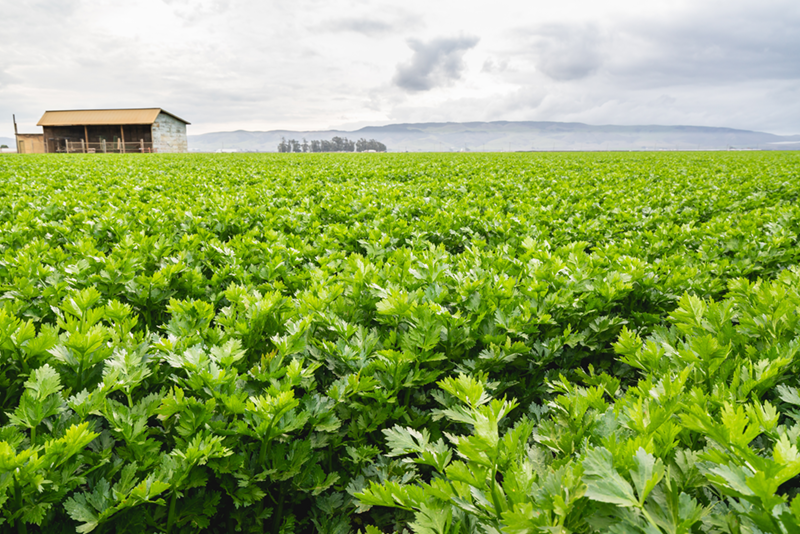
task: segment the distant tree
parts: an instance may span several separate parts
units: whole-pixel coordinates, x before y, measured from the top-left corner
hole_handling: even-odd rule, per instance
[[[2,144],[1,146],[0,144],[0,149],[5,149],[9,148],[6,144]]]
[[[367,140],[362,138],[354,144],[357,152],[362,152],[370,150],[378,152],[385,152],[387,149],[386,145],[373,139]]]
[[[387,149],[385,145],[373,139],[369,140],[362,138],[357,141],[352,141],[345,137],[334,136],[331,140],[314,140],[308,141],[304,138],[301,143],[293,139],[286,140],[281,137],[281,142],[278,146],[278,152],[301,152],[305,153],[310,152],[314,153],[325,152],[363,152],[367,150],[371,150],[381,152],[385,152]]]

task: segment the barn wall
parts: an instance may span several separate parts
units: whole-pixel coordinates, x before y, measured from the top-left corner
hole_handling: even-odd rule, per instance
[[[44,140],[43,134],[16,134],[18,153],[23,154],[45,153]]]
[[[152,135],[154,151],[159,153],[166,152],[176,153],[177,152],[188,152],[188,145],[186,131],[186,124],[164,113],[159,113],[152,127]]]

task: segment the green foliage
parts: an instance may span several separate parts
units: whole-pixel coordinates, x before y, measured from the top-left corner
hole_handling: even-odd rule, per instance
[[[282,155],[107,157],[99,159],[50,155],[0,160],[0,532],[258,532],[579,533],[791,533],[800,531],[800,384],[797,377],[800,340],[800,167],[793,153],[663,154]]]

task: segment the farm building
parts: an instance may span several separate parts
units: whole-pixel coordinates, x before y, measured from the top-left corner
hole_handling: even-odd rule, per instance
[[[43,129],[41,148],[47,153],[114,153],[187,152],[188,148],[186,126],[190,123],[160,108],[143,108],[139,109],[74,110],[46,111],[38,123]]]
[[[21,154],[28,153],[45,153],[43,134],[24,134],[16,133],[17,152]]]
[[[13,119],[17,153],[23,154],[28,153],[45,153],[43,134],[31,134],[19,133],[17,127],[16,119],[14,115],[12,115]]]

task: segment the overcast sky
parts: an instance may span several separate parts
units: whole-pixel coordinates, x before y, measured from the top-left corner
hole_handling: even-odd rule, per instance
[[[191,122],[189,134],[231,130],[324,129],[407,122],[521,120],[575,121],[593,124],[646,124],[724,126],[783,134],[800,134],[800,0],[636,0],[534,0],[477,2],[460,0],[347,1],[155,0],[0,0],[0,136],[12,137],[11,114],[15,112],[22,131],[41,131],[35,124],[45,110],[123,107],[161,107]]]

